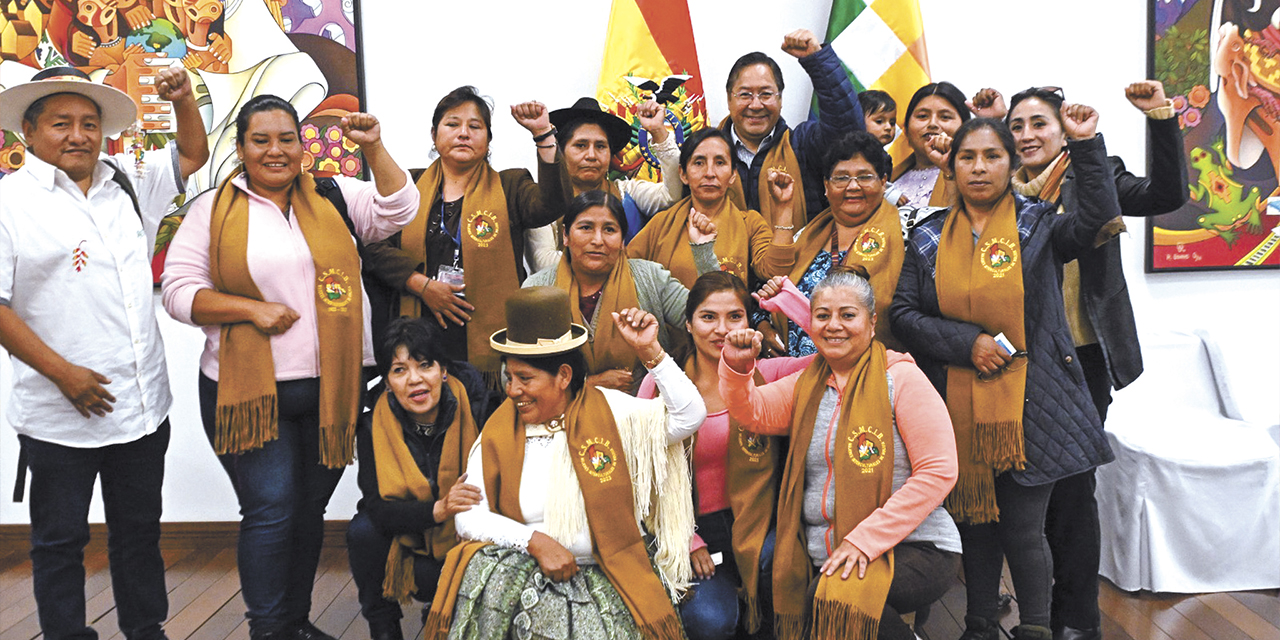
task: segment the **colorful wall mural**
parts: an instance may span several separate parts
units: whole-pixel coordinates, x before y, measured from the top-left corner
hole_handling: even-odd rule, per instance
[[[1153,218],[1148,227],[1147,271],[1202,269],[1247,269],[1280,266],[1280,0],[1152,0],[1154,20],[1152,54],[1154,77],[1162,81],[1177,110],[1188,160],[1190,200],[1181,210]]]
[[[130,94],[140,106],[140,119],[134,129],[107,143],[108,154],[132,148],[162,148],[173,136],[166,105],[156,99],[148,79],[158,69],[180,60],[191,76],[209,138],[212,159],[190,179],[187,194],[174,203],[175,213],[165,220],[157,239],[157,264],[163,264],[163,250],[180,222],[183,202],[216,185],[236,168],[234,118],[241,105],[256,94],[272,93],[289,100],[303,117],[304,168],[318,175],[360,176],[363,166],[355,145],[345,140],[338,125],[341,116],[358,110],[362,93],[358,57],[358,0],[0,0],[0,88],[22,83],[44,67],[69,64],[85,70],[96,81],[106,83]],[[0,179],[21,167],[26,151],[18,132],[0,131]]]

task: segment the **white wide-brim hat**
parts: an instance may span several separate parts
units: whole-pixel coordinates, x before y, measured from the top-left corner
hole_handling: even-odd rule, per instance
[[[83,96],[97,104],[101,112],[101,129],[105,137],[115,136],[135,123],[137,116],[137,106],[129,95],[110,86],[93,82],[87,74],[73,67],[61,66],[44,69],[34,76],[30,82],[14,86],[0,93],[0,128],[21,133],[23,115],[30,105],[41,98],[60,93],[73,93]]]

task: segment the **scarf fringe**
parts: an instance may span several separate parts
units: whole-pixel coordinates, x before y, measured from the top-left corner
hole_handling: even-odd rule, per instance
[[[980,524],[998,521],[999,511],[995,500],[994,481],[994,473],[989,469],[983,468],[976,472],[970,472],[962,468],[954,488],[944,501],[944,506],[957,523]]]
[[[974,462],[990,466],[999,474],[1012,468],[1023,469],[1026,461],[1021,420],[1013,420],[990,423],[979,422],[975,425],[973,435],[973,450]]]
[[[493,371],[480,371],[482,379],[487,389],[499,392],[504,392],[503,376],[501,370]]]
[[[758,632],[761,627],[762,619],[760,608],[759,596],[752,594],[747,594],[741,597],[745,605],[745,617],[742,622],[744,628],[747,633],[754,634]]]
[[[413,567],[413,555],[400,540],[402,536],[392,541],[385,568],[385,578],[382,586],[384,598],[395,600],[402,606],[409,606],[412,602],[412,596],[417,590]]]
[[[668,444],[666,440],[667,411],[661,402],[656,402],[618,422],[619,435],[628,440],[628,462],[634,494],[635,516],[656,538],[654,562],[673,602],[677,602],[692,582],[693,575],[688,550],[694,531],[692,489],[685,449],[682,443]]]
[[[777,640],[803,640],[805,628],[805,618],[803,614],[776,614],[774,622],[774,629]]]
[[[847,603],[819,599],[814,602],[814,614],[813,629],[809,637],[815,640],[876,640],[878,633],[879,617],[870,615]]]
[[[215,452],[219,455],[230,454],[238,454],[261,448],[268,442],[278,438],[278,417],[277,394],[270,393],[232,405],[218,406],[216,412],[216,421],[214,441]]]
[[[339,469],[350,465],[354,459],[355,449],[355,422],[342,424],[321,425],[321,433],[323,440],[320,452],[320,463],[330,469]]]
[[[640,627],[641,634],[645,639],[660,640],[684,640],[685,638],[682,626],[677,615],[673,614],[665,616],[653,624],[646,624]]]
[[[424,622],[423,635],[423,640],[446,640],[453,621],[453,610],[451,609],[447,612],[440,612],[432,609]]]

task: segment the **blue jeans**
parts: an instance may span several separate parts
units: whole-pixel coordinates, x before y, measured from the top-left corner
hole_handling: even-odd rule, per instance
[[[386,573],[386,564],[393,536],[383,533],[365,513],[357,512],[349,524],[347,535],[348,555],[353,578],[357,586],[362,615],[371,625],[383,623],[397,623],[403,615],[399,603],[383,598],[383,583]],[[443,563],[434,557],[414,554],[414,575],[417,591],[413,596],[419,601],[429,603],[435,596]]]
[[[731,511],[727,509],[696,517],[697,534],[706,542],[708,553],[722,553],[723,560],[711,578],[706,580],[694,579],[691,594],[680,606],[681,618],[688,640],[722,640],[735,637],[740,619],[740,602],[737,593],[741,580],[732,549],[732,531],[733,517]],[[772,586],[772,562],[775,534],[771,529],[764,540],[760,557],[760,574],[758,586],[762,616],[762,630],[772,628],[772,603],[769,597]]]
[[[324,516],[327,504],[345,469],[328,469],[319,463],[319,379],[278,382],[279,437],[258,449],[239,454],[220,455],[219,460],[230,478],[238,499],[242,518],[237,553],[241,589],[252,635],[257,636],[307,621],[310,616],[311,594],[324,537]],[[199,380],[201,411],[207,437],[213,442],[218,384],[201,374]]]
[[[159,548],[164,458],[171,432],[167,418],[154,433],[128,443],[92,448],[71,448],[20,435],[19,441],[28,458],[30,477],[31,552],[34,593],[42,632],[48,640],[97,640],[97,633],[86,625],[84,549],[90,539],[88,516],[95,480],[100,477],[108,534],[108,558],[120,629],[128,640],[151,640],[165,638],[161,625],[169,613],[163,561]]]

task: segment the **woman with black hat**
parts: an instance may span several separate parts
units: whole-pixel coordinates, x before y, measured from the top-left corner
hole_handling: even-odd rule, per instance
[[[563,153],[562,174],[566,195],[571,197],[595,190],[608,192],[622,202],[626,222],[623,240],[629,241],[651,217],[682,197],[682,184],[679,178],[679,147],[664,123],[665,108],[653,99],[638,105],[636,113],[640,126],[647,132],[649,153],[658,161],[663,183],[628,178],[608,180],[612,159],[631,142],[633,128],[623,119],[602,109],[595,99],[584,96],[570,107],[551,111],[550,121],[557,131],[555,137]],[[538,271],[557,265],[561,246],[558,241],[562,230],[555,224],[526,231],[526,258]]]
[[[659,161],[663,182],[659,184],[645,180],[629,179],[607,180],[610,160],[631,142],[633,129],[625,120],[601,109],[598,102],[591,98],[580,98],[572,107],[551,112],[549,119],[558,132],[556,136],[562,150],[564,173],[568,175],[575,196],[589,190],[607,190],[623,202],[631,228],[628,239],[634,236],[648,219],[682,197],[682,184],[679,178],[679,146],[663,120],[667,109],[651,99],[637,106],[636,114],[640,125],[648,133],[649,149]]]
[[[482,489],[481,504],[454,517],[460,537],[468,541],[449,552],[424,637],[504,638],[509,637],[640,638],[679,640],[684,637],[673,602],[690,580],[689,548],[693,527],[690,479],[681,441],[694,433],[705,418],[705,407],[696,388],[657,343],[657,320],[646,312],[629,308],[613,314],[614,326],[654,375],[663,399],[643,400],[616,391],[584,386],[584,362],[579,348],[586,339],[586,327],[571,323],[568,294],[553,287],[524,288],[505,303],[508,327],[491,336],[491,346],[500,354],[510,375],[507,400],[489,420],[468,462],[468,473]]]

